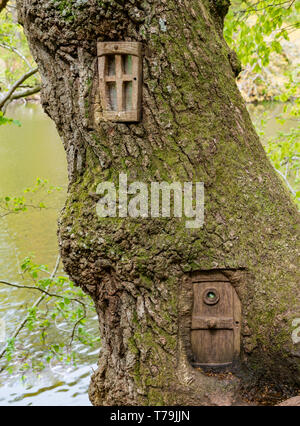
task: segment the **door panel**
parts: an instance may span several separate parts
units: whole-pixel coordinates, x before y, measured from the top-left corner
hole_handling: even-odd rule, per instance
[[[194,354],[197,362],[203,364],[211,365],[226,364],[231,363],[233,359],[233,330],[192,330],[192,346],[194,349]]]
[[[223,365],[232,363],[235,358],[239,355],[240,349],[240,338],[241,306],[240,301],[234,288],[229,281],[211,281],[204,282],[193,282],[194,300],[191,333],[191,344],[195,365]]]

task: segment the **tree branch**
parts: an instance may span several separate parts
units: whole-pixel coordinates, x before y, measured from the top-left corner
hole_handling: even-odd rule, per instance
[[[24,55],[16,49],[16,48],[5,43],[0,43],[0,47],[2,47],[4,49],[9,50],[13,52],[21,58],[26,64],[31,70],[32,68],[32,66],[31,65]]]
[[[19,334],[26,324],[29,318],[29,316],[27,315],[16,329],[11,338],[11,339],[15,339]],[[56,276],[59,266],[61,258],[60,254],[57,259],[56,264],[50,278],[52,280]],[[47,297],[44,293],[43,295],[38,298],[32,307],[33,309],[40,305],[41,302]],[[0,353],[0,359],[3,357],[7,350],[8,346],[8,344],[6,344],[2,351]],[[0,371],[1,373],[5,367],[3,367]]]
[[[18,80],[13,84],[9,90],[3,97],[0,101],[0,109],[2,109],[2,108],[10,98],[20,85],[30,77],[38,72],[38,67],[27,72]]]
[[[40,84],[36,86],[31,88],[26,89],[22,91],[17,92],[10,97],[5,103],[2,108],[3,114],[5,115],[8,105],[14,100],[18,99],[25,98],[32,95],[37,93],[40,92],[41,88]]]
[[[296,192],[292,187],[288,181],[287,179],[282,172],[275,168],[274,168],[277,173],[282,177],[290,191],[293,195],[294,196],[296,196]]]
[[[0,280],[0,284],[3,284],[8,286],[17,288],[22,289],[36,290],[44,294],[35,302],[32,308],[36,307],[44,300],[46,296],[64,299],[64,296],[59,295],[54,293],[51,293],[46,290],[37,287],[22,285],[16,283],[12,283],[5,280]],[[80,300],[76,298],[71,298],[68,300],[78,303],[82,306],[83,310],[83,316],[77,320],[73,327],[70,341],[69,346],[71,346],[74,339],[76,330],[81,321],[85,319],[87,313],[86,309],[86,305]],[[28,316],[26,316],[14,333],[12,337],[13,339],[16,338],[25,325],[28,320]],[[53,279],[55,277],[60,261],[60,256],[59,256],[54,270],[52,274],[50,279]],[[2,358],[8,348],[7,344],[0,354],[0,359]],[[0,371],[3,371],[3,367]]]
[[[4,8],[5,9],[9,0],[0,0],[0,14]]]
[[[38,291],[42,293],[46,296],[58,298],[63,299],[65,299],[65,297],[54,293],[51,293],[46,290],[36,287],[18,284],[16,283],[12,283],[4,280],[0,280],[0,284],[4,284],[4,285],[21,289],[25,289],[34,290]],[[78,303],[82,305],[85,310],[85,305],[83,302],[76,298],[69,298],[70,301],[73,301]]]
[[[295,0],[292,0],[291,4],[289,5],[288,9],[292,7],[292,6],[295,2]]]
[[[37,85],[31,88],[26,89],[22,91],[17,92],[13,95],[12,95],[10,99],[13,100],[14,100],[27,97],[37,93],[41,90],[41,86],[39,85]]]
[[[266,9],[272,7],[278,7],[282,6],[286,4],[290,4],[289,5],[287,9],[291,7],[293,4],[295,0],[292,1],[292,4],[291,1],[292,0],[288,0],[278,3],[273,3],[260,8],[256,8],[256,6],[263,2],[262,1],[258,1],[258,2],[251,5],[252,4],[246,3],[250,5],[245,9],[235,12],[235,14],[244,14],[248,12],[258,12]]]

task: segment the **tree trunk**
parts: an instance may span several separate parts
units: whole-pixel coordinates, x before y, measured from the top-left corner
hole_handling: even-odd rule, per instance
[[[244,392],[265,392],[266,387],[294,396],[299,388],[300,379],[299,346],[292,342],[292,322],[299,316],[299,286],[297,282],[297,210],[269,162],[254,129],[235,82],[239,66],[234,53],[230,51],[223,38],[223,20],[229,5],[229,0],[132,0],[50,1],[18,0],[19,20],[23,25],[43,80],[42,101],[44,109],[55,122],[65,147],[69,169],[69,193],[59,224],[59,237],[66,273],[93,298],[98,313],[102,343],[98,369],[92,377],[89,394],[93,405],[161,405],[228,405],[240,403]],[[193,311],[193,276],[221,276],[234,287],[242,306],[241,354],[225,372],[210,371],[192,366],[191,328]],[[205,182],[205,225],[200,229],[186,229],[185,221],[178,218],[97,218],[95,188],[104,181],[118,182],[119,173],[128,174],[128,181]],[[97,67],[97,41],[140,41],[143,45],[143,118],[138,124],[99,121],[99,87]]]

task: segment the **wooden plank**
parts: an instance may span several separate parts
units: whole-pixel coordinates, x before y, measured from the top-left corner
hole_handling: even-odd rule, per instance
[[[193,330],[191,333],[191,338],[192,350],[194,355],[194,359],[197,364],[206,365],[220,365],[227,364],[232,362],[233,344],[233,330],[216,330],[212,331],[208,330]]]
[[[134,104],[133,110],[134,109],[137,113],[137,117],[139,121],[141,118],[141,112],[142,92],[143,74],[142,61],[140,57],[133,57],[132,65],[133,77],[133,91],[132,96]]]
[[[105,82],[116,82],[116,76],[111,76],[105,75],[104,78]]]
[[[234,302],[234,357],[236,358],[240,355],[241,338],[242,316],[242,306],[239,298],[235,290],[235,288],[233,292]]]
[[[131,74],[123,74],[122,78],[124,82],[128,82],[133,80],[133,75]]]
[[[97,50],[98,56],[113,54],[131,55],[140,57],[142,54],[142,43],[138,42],[98,42],[97,45]]]
[[[122,112],[109,111],[105,110],[107,111],[103,111],[103,119],[108,121],[117,122],[138,122],[140,117],[141,113],[140,111],[120,111]]]
[[[206,271],[202,272],[193,272],[191,275],[192,282],[207,282],[222,281],[229,282],[229,280],[222,272],[218,271]]]
[[[107,110],[108,108],[107,95],[107,91],[105,79],[106,69],[106,58],[101,56],[98,60],[99,83],[99,88],[101,96],[101,101],[103,110]]]
[[[191,325],[192,330],[203,329],[209,329],[209,324],[215,323],[214,329],[224,329],[233,330],[234,328],[234,322],[232,318],[228,318],[212,317],[209,318],[205,317],[193,317],[192,320],[192,327]]]

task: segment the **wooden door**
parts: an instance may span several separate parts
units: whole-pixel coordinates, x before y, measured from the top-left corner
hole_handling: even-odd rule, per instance
[[[238,357],[240,350],[241,307],[239,298],[234,288],[229,281],[221,281],[222,277],[218,276],[218,281],[213,280],[213,276],[210,276],[210,281],[197,281],[193,283],[194,301],[191,332],[191,343],[195,366],[217,366],[228,365],[232,363],[234,359]]]

